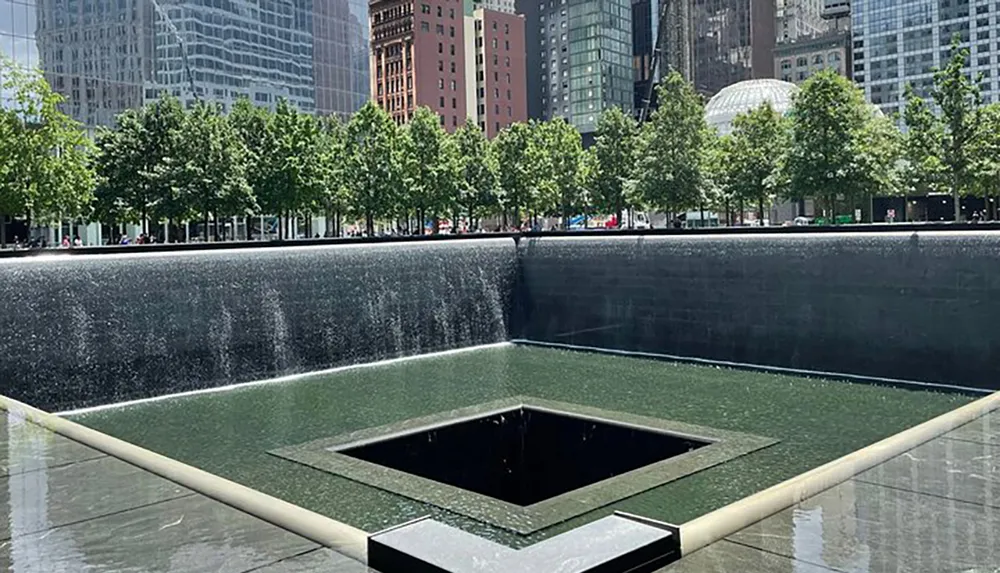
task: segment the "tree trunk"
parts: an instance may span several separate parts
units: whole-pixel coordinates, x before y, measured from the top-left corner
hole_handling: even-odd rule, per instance
[[[622,217],[624,208],[623,205],[623,201],[621,196],[616,198],[616,206],[615,204],[616,212],[616,227],[620,229],[622,226]]]
[[[738,201],[739,217],[739,225],[742,226],[744,225],[744,215],[745,211],[744,200],[741,196]]]
[[[213,232],[213,241],[218,242],[219,240],[219,218],[217,213],[213,214],[214,221]],[[223,233],[223,240],[224,238],[224,231]]]
[[[831,213],[830,218],[833,225],[837,225],[836,195],[832,193],[829,197],[829,208]]]
[[[369,237],[373,236],[374,232],[374,222],[373,215],[370,211],[366,211],[366,231]]]
[[[209,242],[210,237],[209,233],[210,217],[210,213],[207,205],[205,205],[203,210],[204,240],[206,243]]]
[[[6,238],[6,215],[0,213],[0,248],[6,248],[7,243]]]
[[[952,190],[954,213],[954,219],[956,223],[960,222],[961,212],[961,204],[959,192],[959,175],[956,173],[953,177]]]
[[[730,200],[728,197],[725,199],[726,227],[732,226],[733,223],[731,215]]]
[[[759,222],[760,226],[764,226],[764,212],[763,199],[758,197],[758,214]]]
[[[564,195],[562,203],[562,223],[561,228],[564,230],[568,230],[569,226],[570,213],[570,209],[565,197]]]

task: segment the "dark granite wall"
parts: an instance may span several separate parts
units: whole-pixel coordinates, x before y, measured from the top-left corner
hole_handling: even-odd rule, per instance
[[[514,336],[531,340],[650,352],[710,359],[1000,389],[1000,232],[926,232],[922,233],[856,233],[522,238],[519,244],[520,263]]]
[[[56,410],[214,386],[379,359],[506,340],[516,255],[513,239],[250,249],[214,251],[39,257],[0,260],[0,393],[48,409]]]

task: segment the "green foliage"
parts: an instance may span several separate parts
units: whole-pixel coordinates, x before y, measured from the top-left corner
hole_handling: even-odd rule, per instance
[[[926,100],[915,93],[911,86],[907,84],[904,95],[906,102],[902,118],[908,130],[902,140],[903,167],[902,175],[902,183],[910,193],[924,194],[946,190],[945,169],[940,157],[943,147],[943,126],[931,109]]]
[[[266,182],[262,189],[255,190],[260,206],[266,213],[292,215],[322,201],[325,183],[324,165],[322,156],[320,126],[315,118],[296,109],[284,99],[280,99],[269,125],[269,138],[272,146],[265,155],[258,158],[256,168],[262,171]]]
[[[560,213],[564,229],[575,211],[580,210],[586,202],[582,180],[581,163],[583,156],[582,143],[580,133],[563,119],[557,119],[552,121],[535,123],[533,127],[534,143],[541,159],[541,170],[533,210],[539,214],[551,214]]]
[[[720,165],[727,190],[735,201],[758,205],[758,217],[764,219],[764,209],[782,189],[783,178],[780,173],[781,159],[788,147],[791,132],[787,121],[766,102],[759,107],[736,117],[733,121],[733,131],[726,141]]]
[[[658,108],[652,115],[650,121],[643,126],[643,141],[638,163],[638,192],[645,203],[671,215],[683,210],[703,204],[703,189],[708,146],[711,140],[711,133],[705,121],[703,103],[691,85],[676,72],[671,72],[657,88]]]
[[[0,91],[4,98],[0,110],[0,215],[31,215],[37,221],[45,222],[77,217],[86,214],[94,191],[95,177],[91,163],[92,145],[81,126],[57,109],[63,98],[52,91],[39,71],[25,69],[0,54]]]
[[[454,138],[457,145],[458,159],[462,178],[459,186],[457,200],[458,204],[465,213],[469,221],[470,228],[474,228],[477,220],[485,213],[499,205],[500,199],[499,181],[496,157],[489,142],[480,128],[473,121],[469,121],[456,131]]]
[[[634,198],[629,197],[629,190],[634,188],[636,173],[636,161],[639,156],[639,126],[635,119],[617,107],[612,107],[601,114],[598,121],[593,149],[594,163],[591,170],[593,206],[600,212],[615,213],[620,224],[622,220],[622,210],[633,203]]]
[[[370,101],[353,116],[347,126],[346,149],[346,182],[351,191],[350,203],[356,215],[364,217],[368,233],[373,235],[375,221],[393,214],[397,206],[397,199],[404,177],[398,129],[386,112]]]
[[[424,230],[423,222],[428,218],[434,218],[454,210],[458,203],[458,193],[462,175],[462,167],[458,154],[458,147],[453,138],[445,132],[436,113],[425,107],[419,107],[404,130],[401,145],[406,197],[402,204],[416,212],[422,234]]]
[[[839,198],[853,201],[869,193],[878,186],[868,180],[873,174],[867,172],[870,158],[864,155],[867,123],[873,118],[873,110],[865,103],[862,92],[849,80],[831,71],[823,71],[813,76],[803,84],[793,101],[792,118],[792,140],[785,159],[785,169],[788,180],[787,199],[798,200],[809,196],[823,199],[828,210],[835,215]]]
[[[186,116],[181,131],[181,140],[187,142],[198,142],[198,144],[185,146],[183,160],[180,165],[182,172],[182,205],[186,209],[200,212],[206,224],[211,216],[222,218],[250,215],[258,210],[253,192],[246,179],[245,148],[236,131],[220,113],[217,105],[199,101]],[[173,220],[180,219],[183,213],[171,213],[169,218]]]
[[[536,205],[539,194],[538,188],[542,181],[544,155],[536,141],[533,124],[516,123],[500,131],[492,145],[497,162],[501,167],[499,171],[499,181],[503,194],[503,208],[512,212],[515,223],[520,221],[519,210],[524,209],[531,209]]]
[[[977,82],[972,81],[965,73],[969,56],[968,50],[960,49],[957,36],[952,43],[950,60],[944,68],[935,72],[932,96],[941,113],[939,118],[942,123],[940,160],[943,165],[950,184],[953,198],[955,221],[960,220],[960,195],[970,190],[974,177],[971,168],[975,162],[973,155],[978,134],[982,99]]]

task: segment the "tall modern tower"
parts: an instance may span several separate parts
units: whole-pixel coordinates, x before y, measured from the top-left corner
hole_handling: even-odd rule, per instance
[[[743,80],[773,78],[773,51],[776,39],[775,26],[775,0],[694,0],[692,17],[694,40],[693,80],[696,89],[706,95],[713,95],[724,87]]]
[[[961,47],[970,51],[968,70],[972,77],[984,76],[980,88],[986,102],[999,101],[998,78],[1000,71],[997,25],[1000,18],[1000,4],[982,1],[954,2],[947,0],[910,0],[888,8],[873,0],[853,0],[851,4],[853,59],[853,79],[865,89],[866,99],[888,114],[902,110],[905,85],[912,84],[919,94],[927,95],[933,83],[933,70],[947,63],[950,56],[950,45],[954,36],[959,35]]]
[[[117,113],[169,92],[188,104],[196,99],[217,101],[227,106],[243,95],[259,105],[272,106],[282,97],[308,112],[350,114],[368,98],[367,4],[362,0],[31,0],[38,52],[38,61],[53,87],[67,97],[66,110],[89,127],[110,124]]]
[[[525,15],[526,29],[528,111],[531,117],[542,119],[564,118],[586,135],[593,132],[602,109],[617,106],[630,113],[634,105],[635,89],[633,73],[632,6],[630,0],[517,0],[517,10]]]

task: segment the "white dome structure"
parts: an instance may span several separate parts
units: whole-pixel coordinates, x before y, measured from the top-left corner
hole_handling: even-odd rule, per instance
[[[706,121],[711,126],[715,127],[721,135],[729,134],[732,129],[731,123],[737,115],[753,110],[768,101],[774,109],[782,114],[788,113],[792,105],[792,95],[799,90],[796,85],[788,82],[772,79],[745,80],[725,87],[709,100],[705,108]]]

